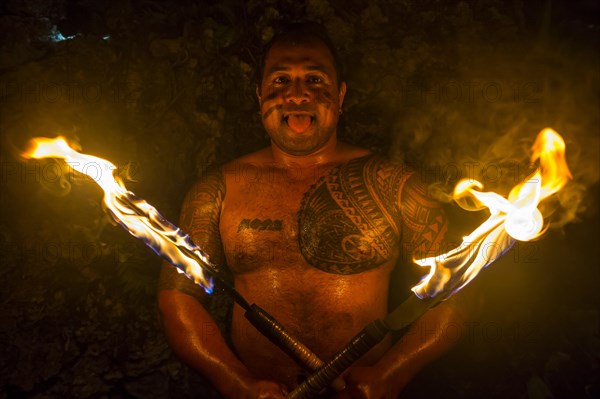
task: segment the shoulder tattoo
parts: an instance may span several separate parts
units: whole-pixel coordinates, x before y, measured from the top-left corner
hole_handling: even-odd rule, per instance
[[[304,195],[298,217],[300,231],[299,235],[301,252],[309,264],[326,272],[342,274],[353,274],[375,268],[385,263],[396,250],[400,230],[396,222],[400,216],[400,211],[397,205],[398,190],[409,176],[405,168],[393,165],[378,157],[370,156],[356,159],[338,167],[322,178]]]
[[[443,210],[438,202],[428,196],[428,190],[427,185],[420,181],[418,176],[414,175],[400,193],[399,201],[401,205],[402,221],[402,244],[405,250],[411,254],[414,258],[422,258],[436,255],[439,251],[447,231],[447,221]]]
[[[226,273],[226,269],[223,265],[225,260],[224,254],[219,231],[219,223],[220,213],[226,190],[224,177],[218,169],[213,169],[206,173],[202,179],[191,188],[183,202],[179,226],[183,232],[189,235],[193,242],[205,251],[213,264],[220,266],[219,272]],[[177,289],[187,294],[200,298],[204,296],[202,288],[195,284],[184,275],[177,272],[176,268],[168,264],[164,264],[162,268],[159,283],[159,290],[170,289]]]

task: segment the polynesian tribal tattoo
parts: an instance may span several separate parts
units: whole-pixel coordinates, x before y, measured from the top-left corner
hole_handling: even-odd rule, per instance
[[[353,160],[337,168],[319,180],[304,196],[298,216],[301,251],[306,260],[315,267],[330,273],[347,274],[359,273],[382,265],[397,253],[401,238],[403,250],[410,248],[411,252],[416,249],[431,248],[445,233],[445,220],[436,203],[426,199],[426,186],[404,190],[405,183],[414,173],[374,155]]]
[[[219,220],[221,207],[225,196],[225,181],[221,172],[215,169],[207,172],[202,180],[193,186],[184,201],[181,212],[180,225],[181,230],[189,235],[193,242],[205,251],[209,256],[213,264],[219,266],[224,263],[224,255],[219,232]],[[183,275],[177,272],[175,268],[168,264],[164,264],[161,270],[159,285],[159,289],[178,289],[183,292],[198,297],[204,296],[201,288]]]
[[[405,251],[411,255],[410,259],[420,259],[437,255],[442,252],[447,252],[447,248],[442,248],[443,242],[447,232],[447,220],[443,211],[438,202],[428,196],[428,186],[422,183],[420,184],[406,184],[401,194],[402,220],[402,245]]]
[[[398,236],[398,229],[393,221],[399,216],[399,212],[389,197],[382,195],[386,191],[378,189],[390,176],[400,187],[406,177],[401,172],[400,167],[395,175],[387,176],[380,159],[375,157],[363,157],[351,161],[337,168],[322,178],[304,195],[299,216],[300,238],[300,247],[305,258],[312,265],[326,272],[344,274],[354,274],[382,265],[392,253]],[[394,214],[389,214],[390,209]]]

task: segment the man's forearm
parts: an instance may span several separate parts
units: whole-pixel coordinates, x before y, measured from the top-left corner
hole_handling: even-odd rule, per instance
[[[159,304],[163,324],[167,339],[171,347],[180,359],[211,380],[219,392],[226,397],[234,397],[236,385],[241,386],[244,380],[251,378],[250,372],[230,349],[222,336],[216,323],[210,315],[197,300],[176,290],[166,290],[159,293]]]
[[[426,313],[413,324],[409,330],[386,354],[376,365],[384,379],[393,383],[399,393],[404,387],[421,369],[444,353],[456,344],[462,334],[462,328],[464,321],[463,316],[452,306],[442,303]]]

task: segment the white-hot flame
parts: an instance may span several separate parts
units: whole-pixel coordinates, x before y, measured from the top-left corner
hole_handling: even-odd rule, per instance
[[[415,261],[419,266],[430,266],[429,273],[412,290],[421,299],[442,295],[448,297],[462,288],[478,275],[481,270],[489,265],[512,247],[516,240],[529,241],[541,235],[544,227],[542,214],[537,207],[541,201],[560,190],[571,177],[565,158],[565,144],[561,136],[551,129],[545,128],[538,136],[532,148],[531,162],[539,162],[538,170],[511,190],[507,199],[494,192],[482,192],[483,185],[479,181],[465,180],[458,183],[454,191],[454,198],[457,203],[467,210],[489,209],[490,217],[470,234],[464,238],[460,246],[444,254]]]
[[[207,255],[192,242],[190,238],[177,227],[162,217],[156,209],[145,201],[126,189],[121,179],[115,175],[116,167],[110,162],[101,158],[80,153],[71,148],[63,137],[51,138],[36,138],[31,140],[31,149],[22,154],[27,158],[56,158],[63,159],[72,169],[93,179],[104,190],[104,201],[113,218],[131,234],[137,238],[141,239],[158,254],[176,266],[178,271],[183,273],[189,278],[204,288],[206,292],[211,293],[213,286],[212,280],[199,263],[196,257],[209,266],[215,268],[210,263]]]

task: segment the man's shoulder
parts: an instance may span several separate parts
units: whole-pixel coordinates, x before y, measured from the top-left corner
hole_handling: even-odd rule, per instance
[[[187,193],[187,198],[193,198],[204,193],[211,193],[211,195],[220,195],[225,192],[225,180],[220,166],[216,165],[208,166],[193,183]]]
[[[347,162],[355,159],[368,157],[374,155],[372,151],[368,149],[350,144],[343,142],[338,142],[337,150],[338,148],[337,154],[340,159],[341,163]]]
[[[357,167],[364,170],[370,170],[375,173],[385,174],[383,175],[392,174],[404,174],[411,175],[415,173],[415,170],[401,160],[393,159],[381,153],[365,150],[367,152],[358,151],[349,155],[347,162],[343,162],[342,164],[354,165],[355,169]]]
[[[274,157],[270,146],[244,155],[222,164],[219,166],[219,170],[226,175],[229,173],[238,173],[242,170],[268,168],[277,167],[277,163]],[[334,156],[329,159],[330,163],[339,165],[344,164],[356,159],[372,156],[373,154],[370,150],[345,143],[338,142],[338,147]]]
[[[338,142],[338,147],[335,156],[330,159],[330,165],[336,165],[343,170],[350,166],[353,169],[357,168],[361,169],[366,168],[385,175],[394,174],[410,175],[414,174],[415,170],[401,161],[390,158],[380,153],[365,148],[342,142]],[[217,166],[208,169],[204,174],[214,177],[215,173],[221,178],[226,178],[227,174],[253,173],[257,173],[262,169],[276,167],[272,152],[270,146],[242,156]]]

